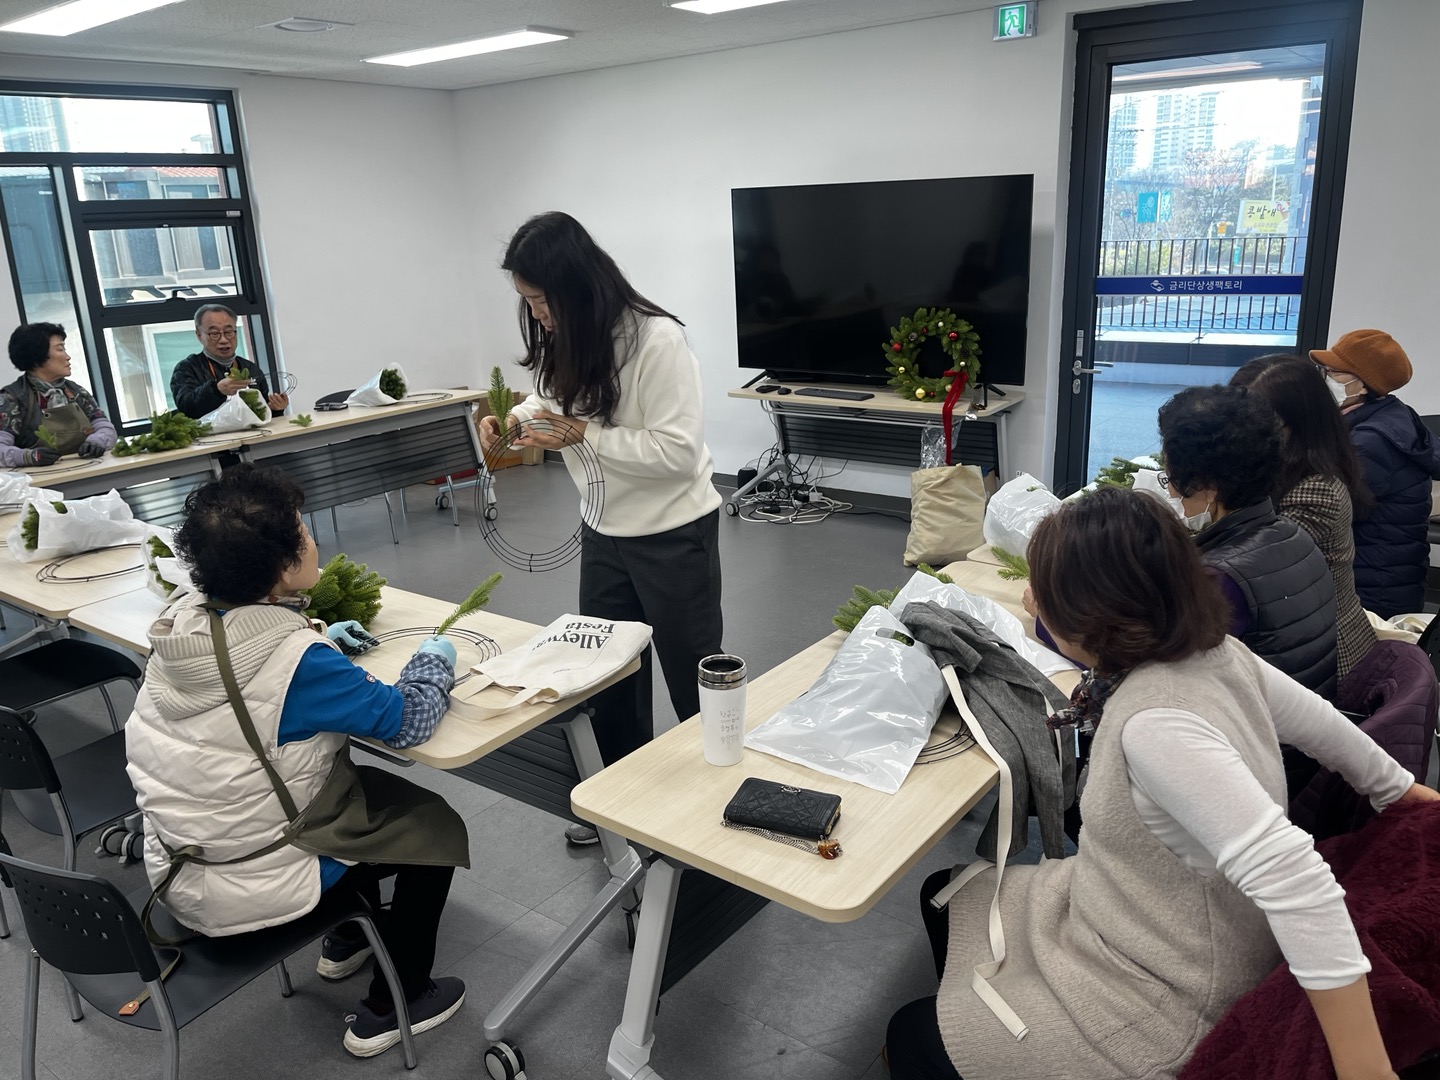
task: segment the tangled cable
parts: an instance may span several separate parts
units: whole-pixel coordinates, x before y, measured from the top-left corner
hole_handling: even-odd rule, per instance
[[[485,497],[501,457],[512,449],[527,427],[538,433],[558,434],[567,438],[578,431],[562,421],[524,420],[504,432],[485,453],[481,481],[475,488],[477,518],[482,535],[493,552],[509,565],[528,572],[540,572],[556,569],[574,559],[580,553],[582,528],[587,525],[596,529],[602,515],[604,503],[604,482],[599,459],[590,445],[581,438],[568,448],[574,451],[583,471],[585,486],[581,493],[582,523],[567,540],[549,551],[537,553],[523,551],[506,540],[493,520],[487,517],[488,501]]]

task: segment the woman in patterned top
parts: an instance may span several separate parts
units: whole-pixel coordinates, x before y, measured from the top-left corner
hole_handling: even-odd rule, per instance
[[[87,389],[70,380],[71,360],[65,348],[66,333],[62,325],[42,322],[19,326],[10,336],[8,348],[11,361],[22,374],[16,381],[0,389],[0,467],[11,468],[52,465],[65,453],[76,452],[83,457],[99,457],[115,444],[117,432]]]
[[[1343,420],[1317,366],[1301,357],[1274,353],[1248,362],[1233,375],[1231,385],[1247,386],[1270,405],[1283,423],[1285,438],[1281,467],[1275,479],[1274,496],[1277,512],[1294,521],[1312,537],[1332,571],[1337,607],[1337,674],[1342,679],[1378,641],[1355,590],[1352,518],[1356,511],[1363,515],[1372,503]]]

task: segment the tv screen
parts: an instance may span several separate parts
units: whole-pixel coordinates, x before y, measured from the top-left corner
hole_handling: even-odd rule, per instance
[[[789,381],[883,383],[887,378],[884,348],[898,319],[920,308],[950,308],[978,331],[982,382],[1015,385],[1024,384],[1033,183],[1032,175],[999,176],[732,189],[739,367],[762,369]],[[920,374],[938,377],[949,365],[938,340],[928,339],[918,356]]]

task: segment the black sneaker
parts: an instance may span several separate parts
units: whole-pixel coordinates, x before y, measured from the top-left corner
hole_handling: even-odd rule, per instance
[[[573,823],[565,829],[565,837],[568,845],[578,847],[588,846],[600,843],[598,832],[593,826],[577,823]]]
[[[345,979],[356,973],[372,955],[373,951],[358,924],[349,921],[335,928],[322,941],[322,957],[317,964],[317,975],[329,981],[337,981]]]
[[[345,1050],[357,1057],[373,1057],[402,1041],[394,1010],[378,1014],[363,1000],[349,1019],[351,1024],[343,1039]],[[456,1013],[464,1002],[465,988],[463,981],[455,977],[444,977],[430,982],[429,988],[408,1003],[412,1033],[418,1035],[442,1024]]]

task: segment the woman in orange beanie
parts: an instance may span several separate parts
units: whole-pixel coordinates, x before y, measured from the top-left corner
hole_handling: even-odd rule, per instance
[[[1365,607],[1387,618],[1397,614],[1423,611],[1425,579],[1429,562],[1428,523],[1431,512],[1431,479],[1440,479],[1440,445],[1415,411],[1392,394],[1408,383],[1414,371],[1404,350],[1387,332],[1362,328],[1343,335],[1329,350],[1312,350],[1309,357],[1323,369],[1329,389],[1341,407],[1375,505],[1355,526],[1355,587]]]

